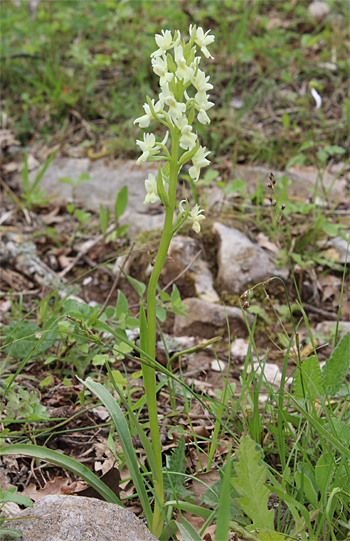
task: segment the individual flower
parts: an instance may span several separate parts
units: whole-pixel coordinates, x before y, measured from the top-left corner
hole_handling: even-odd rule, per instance
[[[197,139],[197,135],[192,132],[192,126],[189,125],[186,116],[182,116],[180,120],[176,121],[176,125],[177,125],[181,132],[180,145],[181,148],[191,150],[195,147]]]
[[[213,88],[212,84],[208,83],[210,76],[205,77],[205,73],[202,70],[198,69],[196,75],[192,76],[191,78],[191,82],[196,89],[198,93],[202,94],[202,95]]]
[[[211,44],[215,39],[215,35],[209,35],[210,30],[209,30],[204,34],[203,28],[199,27],[196,30],[196,35],[195,42],[200,48],[206,58],[213,58],[213,57],[209,52],[207,48],[207,45]],[[189,31],[191,36],[192,30],[192,25],[191,25]]]
[[[192,227],[195,232],[198,233],[200,232],[200,226],[199,221],[200,221],[206,218],[205,217],[202,213],[203,213],[203,209],[200,209],[199,205],[197,203],[190,212],[188,216],[188,218],[192,223]],[[182,200],[179,204],[179,209],[180,213],[185,211],[182,204],[184,202],[186,202],[186,200]]]
[[[148,127],[153,116],[149,106],[147,102],[143,106],[144,109],[146,114],[134,120],[134,124],[138,123],[140,128],[144,128]],[[152,99],[152,103],[155,113],[159,113],[163,108],[164,104],[162,100],[159,100],[155,105],[154,100],[155,99]],[[159,114],[159,118],[164,116],[165,115]]]
[[[175,60],[178,66],[178,67],[175,73],[176,77],[180,80],[183,80],[183,83],[186,84],[194,73],[194,71],[193,67],[188,66],[185,59],[183,55],[183,50],[181,45],[178,45],[174,50],[175,56]]]
[[[168,72],[168,68],[166,60],[160,57],[155,57],[157,58],[152,58],[151,62],[152,64],[153,70],[160,78],[160,86],[162,86],[166,83],[171,81],[173,78],[173,73]]]
[[[184,112],[185,114],[186,108],[186,104],[177,102],[173,94],[169,89],[168,82],[162,87],[162,91],[159,96],[161,100],[163,100],[164,104],[168,105],[169,109],[168,113],[172,119],[177,119],[181,117]]]
[[[138,165],[146,162],[148,157],[157,153],[160,149],[159,145],[156,145],[156,142],[154,134],[145,134],[144,132],[144,141],[136,140],[136,144],[139,146],[142,151],[142,155],[138,158],[137,162],[136,162]]]
[[[168,49],[172,48],[173,44],[172,36],[170,31],[169,30],[163,31],[165,30],[161,30],[162,34],[156,34],[155,36],[155,40],[159,48],[159,49],[151,54],[151,57],[154,58],[165,54]]]
[[[192,158],[193,166],[189,168],[189,173],[192,179],[196,181],[198,180],[200,173],[200,169],[210,164],[210,161],[206,159],[206,156],[211,152],[206,150],[206,147],[202,147],[200,146],[196,153]]]
[[[144,204],[154,203],[158,201],[159,197],[157,191],[157,181],[155,177],[152,173],[148,173],[148,177],[145,181],[145,185],[147,193],[146,198],[145,196]]]
[[[311,87],[310,91],[316,103],[316,109],[318,109],[321,107],[322,103],[322,99],[320,95],[314,87]]]
[[[215,105],[214,104],[213,102],[208,101],[207,96],[204,92],[204,95],[205,99],[203,99],[203,94],[201,93],[197,93],[195,97],[196,103],[196,109],[199,111],[197,117],[198,121],[203,124],[209,124],[210,120],[206,112],[208,110]]]

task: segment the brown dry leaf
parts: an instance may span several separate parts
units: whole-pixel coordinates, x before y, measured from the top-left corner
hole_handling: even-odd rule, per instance
[[[274,254],[278,254],[279,250],[278,246],[275,243],[271,242],[267,235],[263,234],[265,233],[260,232],[257,236],[257,244],[261,247],[269,251]]]
[[[206,492],[208,486],[210,487],[219,480],[220,476],[219,475],[218,470],[210,470],[209,472],[199,473],[195,476],[196,479],[192,481],[192,485],[190,489],[192,493],[195,498],[195,503],[198,505],[202,505],[202,501],[198,498]],[[207,486],[206,486],[201,482],[204,482]]]
[[[191,433],[186,433],[172,432],[173,437],[174,441],[178,441],[181,437],[181,435],[184,435],[184,439],[187,444],[189,441],[193,441],[195,440],[195,436],[200,436],[204,438],[208,438],[210,437],[210,433],[209,432],[205,426],[200,425],[193,428],[193,432]]]
[[[1,469],[0,472],[0,486],[2,490],[8,490],[11,488],[15,488],[14,486],[7,482],[7,481],[4,470]]]
[[[69,479],[60,476],[51,481],[47,482],[45,486],[38,490],[35,484],[31,483],[22,493],[30,498],[34,501],[36,501],[45,496],[50,495],[54,495],[67,494],[67,489],[69,489]]]
[[[112,468],[105,474],[99,479],[104,482],[114,493],[120,499],[120,474],[117,468]],[[105,499],[92,487],[88,486],[88,487],[81,490],[76,490],[75,493],[80,496],[81,496],[103,500]]]

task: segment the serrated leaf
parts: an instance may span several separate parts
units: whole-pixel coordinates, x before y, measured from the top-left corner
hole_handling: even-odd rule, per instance
[[[323,394],[324,390],[323,389],[322,374],[317,356],[311,356],[304,360],[300,368],[297,369],[294,381],[294,388],[295,398],[302,400],[306,398],[313,400],[318,396]]]
[[[329,395],[334,396],[341,387],[349,370],[350,364],[350,331],[345,334],[333,351],[323,368],[322,374],[323,378],[323,385]]]
[[[256,443],[248,435],[243,435],[240,441],[240,446],[236,453],[238,461],[234,466],[237,476],[231,480],[233,486],[241,496],[237,502],[252,521],[252,528],[257,529],[270,530],[274,530],[274,510],[268,510],[268,503],[270,491],[265,485],[267,474],[266,465],[259,465],[261,458],[261,453],[257,452],[255,447]]]
[[[167,466],[164,470],[164,492],[168,495],[176,496],[184,499],[193,498],[193,494],[183,486],[186,478],[182,475],[177,475],[173,472],[178,472],[181,474],[185,474],[185,445],[184,436],[182,435],[177,446],[169,457],[167,457]]]

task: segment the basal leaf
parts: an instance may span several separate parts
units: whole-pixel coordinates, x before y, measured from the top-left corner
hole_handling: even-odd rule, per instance
[[[261,453],[257,452],[255,447],[256,443],[248,435],[243,435],[240,441],[240,446],[236,453],[238,460],[235,464],[235,470],[238,478],[232,478],[231,481],[233,486],[241,496],[237,501],[244,511],[252,521],[252,528],[257,529],[270,530],[274,530],[274,510],[268,510],[268,503],[270,491],[264,484],[266,482],[267,474],[266,465],[259,465],[261,458]]]
[[[350,364],[350,331],[345,334],[333,351],[323,368],[322,374],[323,378],[323,385],[329,395],[334,396],[340,388],[345,379],[346,375],[349,370]]]
[[[312,355],[304,360],[300,368],[297,369],[294,384],[294,389],[295,397],[299,400],[307,399],[313,400],[318,396],[323,394],[322,374],[317,357]]]
[[[6,353],[8,353],[15,359],[21,359],[26,357],[30,351],[38,342],[42,332],[43,332],[41,328],[32,322],[26,320],[18,323],[14,321],[4,328],[5,333],[7,337],[5,344],[17,341],[5,348]],[[51,331],[44,334],[46,334],[42,341],[33,353],[33,357],[38,355],[44,352],[54,344],[58,334]]]

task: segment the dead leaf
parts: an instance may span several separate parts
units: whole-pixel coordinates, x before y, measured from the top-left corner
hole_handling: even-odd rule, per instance
[[[45,496],[50,495],[54,495],[67,494],[67,490],[69,487],[70,480],[66,478],[60,476],[51,481],[47,482],[45,486],[41,489],[37,489],[36,484],[32,483],[27,487],[25,489],[22,493],[30,498],[34,501],[36,501]]]
[[[120,474],[118,468],[112,468],[105,474],[99,479],[104,482],[114,493],[120,499],[120,490],[119,486],[120,482]],[[82,490],[76,492],[77,496],[82,496],[90,498],[95,498],[101,500],[105,500],[93,487],[89,487]]]

